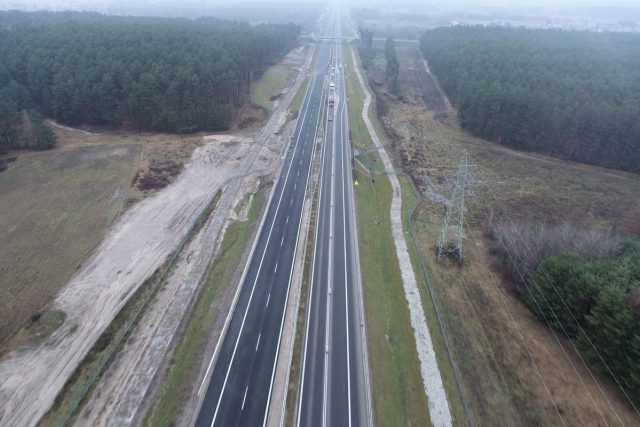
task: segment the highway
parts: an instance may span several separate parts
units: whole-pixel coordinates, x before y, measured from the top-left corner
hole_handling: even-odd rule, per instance
[[[320,45],[315,67],[311,72],[311,79],[300,112],[295,132],[282,166],[282,170],[271,197],[259,235],[247,268],[228,325],[227,331],[215,352],[211,365],[213,369],[196,422],[196,426],[258,426],[266,423],[285,314],[305,196],[313,161],[314,146],[319,124],[326,118],[321,116],[322,106],[326,95],[324,86],[331,45],[327,41]]]
[[[303,362],[297,416],[297,426],[360,426],[371,425],[370,400],[364,326],[362,291],[359,268],[358,243],[355,223],[354,188],[351,164],[352,159],[349,139],[346,84],[344,72],[343,50],[340,42],[334,42],[332,52],[330,78],[335,85],[335,108],[328,113],[334,115],[332,120],[327,120],[327,130],[323,147],[321,180],[308,307],[303,353]],[[337,13],[334,22],[334,37],[341,37],[340,17]]]
[[[326,126],[322,148],[321,169],[308,311],[306,321],[299,401],[296,409],[298,425],[307,426],[371,425],[366,351],[357,241],[345,86],[341,44],[324,40],[320,45],[316,61],[300,112],[296,129],[271,198],[232,310],[225,335],[218,344],[200,392],[205,393],[195,426],[257,426],[266,424],[292,275],[305,198],[314,161],[315,144],[320,125]],[[340,15],[336,10],[329,20],[327,33],[340,37]],[[335,108],[325,108],[328,94],[335,97]],[[335,82],[335,91],[330,94],[329,82]]]

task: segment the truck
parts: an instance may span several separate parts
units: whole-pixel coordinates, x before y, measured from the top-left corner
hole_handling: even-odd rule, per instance
[[[333,95],[329,95],[328,100],[328,106],[329,110],[328,115],[328,120],[331,121],[332,121],[333,115],[333,110],[335,103],[334,97]]]

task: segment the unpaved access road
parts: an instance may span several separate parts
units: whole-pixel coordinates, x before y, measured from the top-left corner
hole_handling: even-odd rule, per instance
[[[132,207],[117,221],[103,241],[81,266],[64,289],[54,298],[53,307],[66,313],[67,318],[63,325],[36,347],[16,350],[5,355],[0,361],[0,426],[34,426],[51,405],[59,392],[76,367],[129,298],[137,289],[165,260],[186,234],[197,216],[206,206],[218,189],[241,170],[241,164],[251,145],[247,140],[226,142],[214,140],[194,152],[191,162],[173,185]]]

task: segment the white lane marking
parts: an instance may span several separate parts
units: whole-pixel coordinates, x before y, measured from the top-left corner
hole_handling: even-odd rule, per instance
[[[301,119],[300,128],[296,125],[297,136],[296,141],[293,145],[294,151],[297,147],[300,136],[300,130],[307,113],[311,95],[313,91],[312,87],[316,84],[317,77],[314,73],[312,83],[307,86],[303,100],[304,112]],[[219,348],[226,333],[222,333],[218,338],[215,348],[204,377],[197,394],[199,396],[202,392],[203,387],[209,378],[209,374],[212,368],[218,354]],[[234,312],[239,295],[243,286],[238,286],[232,304],[232,308],[228,313],[222,331],[226,331],[231,318]],[[261,235],[268,216],[267,211],[263,216],[259,229],[258,237],[255,239],[250,252],[250,260],[253,260],[255,250],[259,242],[259,236]],[[268,202],[268,206],[270,206],[273,198],[275,197],[275,191],[279,184],[281,176],[279,176],[273,191],[270,196]],[[247,262],[240,281],[244,282],[251,262]],[[288,145],[291,149],[292,142]]]
[[[289,216],[287,216],[286,221],[287,225],[289,221]]]
[[[283,236],[281,240],[280,246],[283,246],[284,236]]]
[[[298,170],[297,175],[298,177],[300,173],[300,170]]]
[[[246,398],[248,390],[248,385],[245,389],[244,397],[243,398],[241,410],[245,409],[244,408]]]
[[[310,286],[309,303],[309,308],[307,311],[307,316],[304,347],[303,354],[303,360],[299,398],[298,405],[298,412],[296,425],[300,427],[301,423],[302,408],[303,402],[305,381],[304,381],[306,369],[307,353],[309,342],[309,331],[314,291],[314,285]],[[321,176],[319,177],[320,183],[318,190],[319,194],[318,206],[321,206],[322,202],[324,179],[324,169],[327,134],[325,134],[322,146],[320,172],[321,170]],[[314,254],[312,263],[311,280],[310,284],[313,284],[316,273],[315,263],[316,259],[318,241],[319,225],[319,217],[317,217],[316,222],[314,244]]]
[[[259,334],[256,345],[256,352],[257,350],[258,349],[261,337],[261,333],[259,333]]]
[[[345,144],[340,144],[341,148],[342,174],[342,191],[343,213],[343,235],[344,255],[345,307],[346,331],[347,372],[348,392],[348,425],[351,427],[352,423],[351,393],[350,362],[349,326],[349,309],[348,286],[347,247],[346,241],[347,241],[346,223],[347,211],[345,196],[345,174],[351,172],[345,169],[345,152],[344,148]],[[343,106],[341,115],[344,115],[344,106]]]
[[[263,427],[265,427],[267,422],[268,410],[270,404],[275,374],[276,366],[278,362],[279,349],[280,349],[286,311],[283,311],[279,336],[276,351],[276,355],[272,369],[272,373],[267,402],[263,423]],[[290,272],[286,297],[284,306],[286,307],[288,303],[289,293],[293,275],[293,267]],[[308,188],[308,184],[311,176],[311,166],[309,166],[307,174],[307,181],[306,179],[305,189]],[[316,128],[314,136],[314,142],[317,135],[318,129],[320,122],[319,115],[316,120]],[[296,242],[293,254],[297,253],[299,238],[296,238]],[[299,221],[297,236],[299,237],[302,224],[302,220]],[[302,213],[304,209],[304,203],[300,210],[300,217],[302,217]],[[312,156],[310,164],[312,164],[315,157],[314,151]]]
[[[280,205],[292,166],[292,162],[290,162],[285,179],[272,221],[264,251],[263,252],[252,288],[249,299],[235,344],[231,359],[227,367],[227,370],[221,391],[219,395],[211,425],[213,427],[218,413],[221,401],[225,391],[231,367],[234,361],[236,352],[246,319],[252,300],[261,269],[270,239],[276,220]],[[302,122],[304,122],[308,108],[308,101],[305,107],[305,112],[302,117]],[[298,143],[300,134],[297,136],[293,156],[299,145]],[[315,86],[318,77],[314,77],[313,86]]]
[[[325,332],[325,361],[323,373],[323,407],[322,426],[326,427],[327,423],[328,388],[329,374],[328,376],[329,362],[329,352],[328,354],[330,335],[330,325],[332,325],[331,312],[330,308],[332,303],[329,298],[326,305]],[[331,167],[331,185],[330,200],[331,204],[330,209],[330,226],[329,224],[330,240],[333,236],[334,230],[334,214],[335,210],[334,206],[335,192],[335,157],[336,135],[336,126],[333,126],[333,135],[331,149],[332,158]],[[333,241],[329,242],[329,251],[328,279],[330,284],[332,279],[333,269]]]
[[[278,272],[277,271],[278,265],[278,263],[275,264],[274,273]]]
[[[268,307],[270,300],[270,295],[271,295],[269,292],[268,298],[266,304],[267,308]]]

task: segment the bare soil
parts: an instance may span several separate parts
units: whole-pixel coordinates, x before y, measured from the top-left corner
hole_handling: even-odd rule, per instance
[[[640,421],[610,379],[594,372],[594,380],[576,354],[570,351],[570,343],[562,337],[556,339],[549,328],[541,322],[510,292],[510,288],[490,265],[489,242],[484,234],[486,219],[481,209],[505,209],[512,219],[551,223],[596,224],[616,229],[620,224],[625,212],[640,195],[640,177],[601,168],[569,163],[535,154],[518,152],[472,137],[461,130],[454,109],[442,108],[433,89],[438,83],[427,83],[428,77],[416,75],[416,47],[398,43],[397,50],[401,69],[400,84],[405,101],[401,102],[387,93],[381,79],[382,61],[375,61],[369,76],[377,97],[377,112],[390,142],[395,163],[409,174],[423,197],[415,222],[420,244],[463,376],[463,387],[471,402],[475,424],[482,425],[557,425],[563,421],[568,425],[636,424]],[[434,249],[443,220],[444,209],[451,191],[456,170],[464,149],[468,149],[470,160],[466,218],[469,224],[463,246],[465,259],[462,266],[435,262]]]
[[[175,182],[162,191],[138,203],[123,214],[91,256],[80,265],[70,281],[55,297],[52,307],[67,314],[64,323],[37,346],[13,351],[5,355],[0,361],[0,421],[4,425],[33,425],[42,416],[77,365],[137,287],[160,266],[184,236],[195,218],[206,205],[212,194],[237,172],[241,160],[246,154],[251,145],[247,140],[230,143],[210,142],[194,151],[191,161]],[[100,136],[84,136],[90,138]]]

